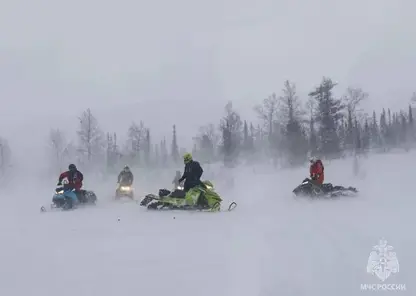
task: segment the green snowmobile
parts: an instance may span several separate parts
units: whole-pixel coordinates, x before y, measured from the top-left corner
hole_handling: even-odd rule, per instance
[[[182,186],[178,185],[174,191],[170,191],[166,189],[160,189],[158,195],[152,194],[148,194],[140,203],[140,205],[152,210],[195,210],[215,212],[221,210],[221,205],[222,199],[214,190],[213,184],[209,181],[203,181],[202,184],[191,189],[186,194],[184,191]],[[236,203],[234,202],[230,204],[228,210],[230,211],[236,207]]]

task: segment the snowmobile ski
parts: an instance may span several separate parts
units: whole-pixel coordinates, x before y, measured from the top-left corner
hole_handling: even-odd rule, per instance
[[[41,206],[40,211],[41,213],[50,212],[54,212],[65,211],[72,210],[70,209],[64,209],[60,207],[57,207],[52,204],[48,206]],[[75,208],[76,207],[72,208],[75,209]]]
[[[48,206],[41,206],[40,211],[41,213],[52,212],[63,212],[81,209],[94,208],[95,204],[96,203],[92,204],[80,203],[76,205],[72,205],[74,206],[70,208],[67,208],[59,207],[53,204],[51,204]]]
[[[231,202],[228,207],[227,210],[221,210],[219,206],[220,206],[219,203],[214,205],[212,208],[208,208],[188,207],[175,207],[163,204],[156,199],[148,204],[147,205],[147,209],[151,211],[180,211],[201,212],[230,212],[234,210],[237,206],[237,202]],[[139,203],[140,205],[140,202],[136,202]]]
[[[229,211],[229,212],[234,210],[237,206],[237,203],[235,202],[231,202],[227,210]]]

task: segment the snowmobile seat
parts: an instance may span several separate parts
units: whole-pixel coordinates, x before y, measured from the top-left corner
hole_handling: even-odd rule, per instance
[[[321,185],[321,189],[325,192],[327,193],[332,191],[333,189],[334,191],[334,186],[330,183],[325,183]]]
[[[160,196],[158,197],[165,197],[169,195],[170,193],[171,195],[171,191],[170,191],[166,189],[159,189],[158,195]]]
[[[184,190],[175,189],[170,195],[171,197],[176,198],[185,198],[186,194]]]

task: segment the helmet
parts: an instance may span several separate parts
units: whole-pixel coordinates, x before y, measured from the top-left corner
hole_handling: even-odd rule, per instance
[[[314,157],[310,157],[309,161],[311,162],[309,163],[313,163],[312,164],[316,162],[318,160],[317,157],[313,156]]]
[[[70,164],[68,168],[70,172],[71,171],[76,171],[77,169],[75,165],[76,164]]]
[[[192,155],[189,153],[185,153],[183,157],[184,161],[185,165],[186,164],[192,161]]]
[[[123,171],[127,171],[126,172],[130,171],[130,170],[129,166],[125,165],[123,169]]]

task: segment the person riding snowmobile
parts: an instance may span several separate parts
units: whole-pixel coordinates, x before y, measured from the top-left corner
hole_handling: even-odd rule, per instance
[[[78,170],[74,164],[70,164],[68,168],[68,171],[61,173],[58,180],[58,186],[62,186],[62,182],[65,177],[68,181],[68,184],[63,185],[66,187],[73,188],[78,198],[81,202],[85,202],[85,197],[83,196],[81,188],[82,188],[83,184],[83,174]]]
[[[196,186],[200,185],[204,186],[200,179],[203,173],[203,170],[199,162],[193,160],[192,156],[190,153],[186,153],[183,157],[185,166],[183,175],[182,176],[178,181],[180,183],[185,180],[184,187],[184,191],[186,192],[190,190],[192,188]]]
[[[133,184],[134,178],[133,174],[127,164],[119,174],[118,177],[118,187],[123,186],[130,186]]]
[[[323,164],[321,160],[315,157],[311,157],[310,160],[310,178],[318,185],[322,185],[324,181],[324,168]]]
[[[183,157],[185,166],[183,176],[177,181],[180,183],[185,180],[184,187],[185,198],[187,206],[202,206],[206,205],[207,201],[206,196],[198,190],[193,190],[197,185],[205,189],[207,188],[203,182],[200,179],[203,173],[203,170],[199,162],[193,160],[191,153],[186,153]]]

